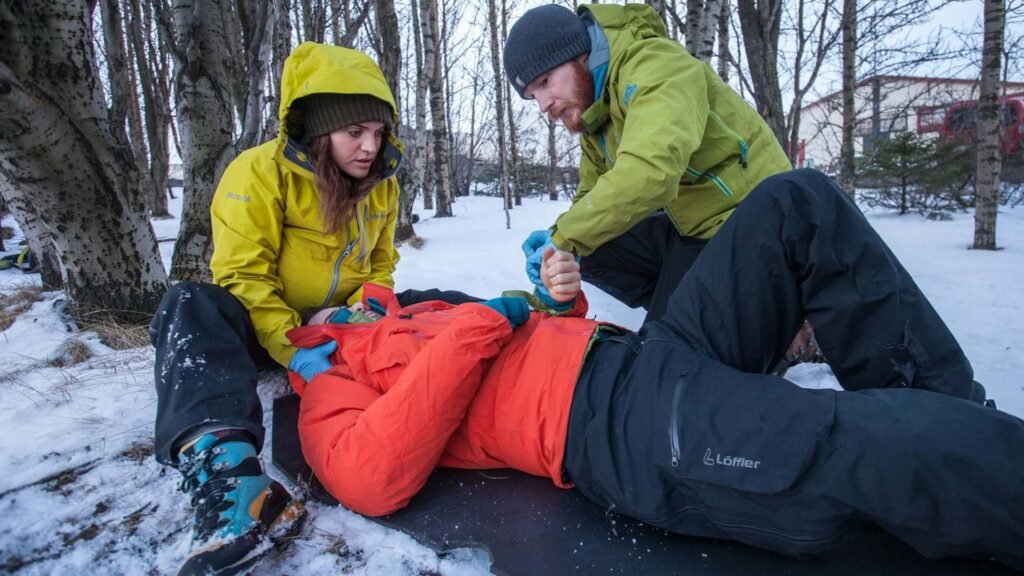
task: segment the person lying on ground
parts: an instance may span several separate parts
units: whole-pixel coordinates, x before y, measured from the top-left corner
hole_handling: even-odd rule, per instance
[[[576,489],[597,505],[680,534],[733,540],[801,557],[828,549],[853,519],[871,520],[927,557],[982,555],[1024,571],[1024,422],[988,404],[960,346],[913,280],[848,197],[820,172],[801,170],[770,177],[757,187],[708,245],[670,299],[665,315],[636,333],[588,318],[576,258],[564,251],[547,253],[544,275],[550,294],[570,307],[553,314],[530,311],[524,299],[510,296],[456,306],[433,301],[400,308],[392,302],[387,314],[372,323],[307,325],[288,334],[298,347],[337,343],[331,368],[307,381],[293,371],[289,377],[301,400],[298,428],[304,457],[326,490],[350,509],[373,517],[393,513],[413,499],[436,467],[472,469],[510,468],[551,479],[556,486]],[[768,373],[777,363],[807,317],[843,391],[806,389]]]

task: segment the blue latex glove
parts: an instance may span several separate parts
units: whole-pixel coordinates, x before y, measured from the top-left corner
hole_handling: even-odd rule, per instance
[[[332,340],[311,348],[298,348],[289,365],[289,369],[298,373],[308,382],[315,376],[329,369],[332,365],[328,358],[337,348],[337,342]]]
[[[366,299],[366,303],[370,309],[372,311],[382,316],[386,316],[387,312],[385,308],[378,299],[371,297]]]
[[[549,309],[558,312],[563,312],[570,309],[574,306],[575,299],[564,302],[556,301],[542,285],[536,288],[534,292],[535,296]]]
[[[537,290],[538,296],[543,295],[542,299],[551,300],[550,294],[545,287],[541,279],[540,271],[543,260],[543,255],[548,247],[558,250],[551,240],[551,232],[548,230],[537,230],[532,232],[522,244],[522,249],[526,257],[526,271],[529,281],[536,286]]]
[[[480,303],[491,308],[504,316],[509,322],[513,329],[521,325],[529,318],[530,308],[527,302],[524,298],[507,296],[494,298]]]
[[[329,318],[328,323],[335,324],[346,324],[349,320],[352,315],[352,311],[348,307],[342,306]]]

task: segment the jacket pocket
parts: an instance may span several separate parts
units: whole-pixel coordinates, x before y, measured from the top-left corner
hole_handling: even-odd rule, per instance
[[[404,327],[390,329],[385,344],[376,346],[374,350],[367,355],[366,366],[367,371],[372,374],[397,367],[406,367],[421,349],[426,346],[430,338],[416,330]]]
[[[809,467],[829,434],[834,421],[834,390],[807,390],[775,377],[745,374],[703,358],[696,369],[683,374],[677,382],[673,395],[669,426],[669,450],[672,473],[683,478],[755,493],[776,493],[789,489]]]

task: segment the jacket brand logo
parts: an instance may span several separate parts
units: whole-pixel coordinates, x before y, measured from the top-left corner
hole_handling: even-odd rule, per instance
[[[717,454],[712,457],[712,451],[708,447],[703,459],[703,463],[708,466],[712,466],[719,465],[724,466],[756,469],[760,466],[760,461],[756,461],[741,457]]]
[[[242,195],[232,192],[227,192],[227,198],[229,199],[236,200],[244,202],[250,202],[251,197],[247,195]]]
[[[631,83],[626,86],[624,91],[623,100],[623,106],[627,108],[637,88],[637,86],[635,83]]]

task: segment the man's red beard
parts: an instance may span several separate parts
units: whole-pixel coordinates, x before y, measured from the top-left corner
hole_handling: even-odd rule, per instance
[[[586,64],[577,59],[572,59],[570,65],[573,73],[574,87],[571,100],[559,102],[548,114],[555,120],[561,120],[568,130],[576,135],[585,131],[585,127],[580,118],[583,112],[594,103],[594,83],[593,78]]]

